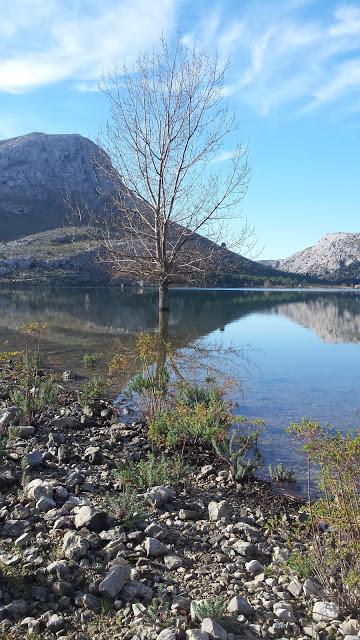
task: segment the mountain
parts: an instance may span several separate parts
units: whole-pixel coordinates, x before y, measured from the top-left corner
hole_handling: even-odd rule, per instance
[[[107,155],[94,143],[88,139],[76,134],[66,134],[52,135],[41,133],[33,133],[0,142],[0,241],[12,240],[24,236],[56,228],[63,225],[69,216],[69,209],[65,201],[67,197],[73,202],[86,204],[96,209],[101,207],[105,198],[113,193],[114,186],[106,178],[106,174],[99,167],[111,163]]]
[[[3,280],[77,283],[84,282],[104,282],[112,279],[96,261],[97,249],[95,243],[89,242],[81,226],[70,227],[68,201],[101,212],[109,207],[113,196],[124,186],[112,167],[110,159],[100,147],[88,139],[76,134],[53,135],[41,133],[33,133],[16,138],[0,141],[0,276]],[[224,286],[262,285],[269,282],[284,285],[305,283],[305,277],[296,276],[291,281],[280,272],[227,251],[226,258],[231,267],[232,277],[228,278],[227,273],[211,278],[210,285],[220,284]],[[206,252],[214,246],[210,240],[198,235],[193,240]],[[173,224],[172,233],[178,233],[178,226]]]
[[[313,246],[296,253],[285,259],[279,261],[277,268],[283,271],[312,276],[329,280],[345,282],[352,282],[360,280],[360,233],[351,233],[339,232],[327,234],[322,238]]]

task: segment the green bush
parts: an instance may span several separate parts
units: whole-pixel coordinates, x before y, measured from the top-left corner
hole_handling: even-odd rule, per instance
[[[224,438],[231,425],[231,416],[226,403],[222,397],[214,394],[204,401],[196,402],[189,404],[180,396],[172,407],[165,407],[155,412],[150,418],[148,424],[148,438],[159,446],[174,448],[191,444],[201,444],[209,447],[213,441],[218,441]]]
[[[83,387],[82,392],[82,400],[85,406],[93,408],[96,403],[101,399],[105,391],[106,385],[104,380],[98,376],[94,376],[94,377],[87,380]]]
[[[258,440],[260,432],[260,428],[263,423],[261,420],[253,419],[238,418],[238,423],[235,429],[234,424],[231,432],[226,433],[223,439],[219,441],[213,441],[213,446],[217,455],[226,463],[233,479],[237,481],[242,481],[253,475],[260,465],[260,456],[258,448]],[[254,459],[248,458],[251,452],[254,454]],[[246,422],[246,429],[243,428]]]
[[[88,368],[93,368],[95,367],[97,363],[97,359],[96,355],[90,354],[85,354],[83,357],[83,362],[85,367]]]
[[[283,464],[280,463],[273,467],[270,463],[269,468],[269,475],[271,480],[281,483],[290,484],[296,484],[296,479],[295,474],[292,470],[285,468]]]
[[[307,455],[308,467],[308,508],[312,543],[308,556],[312,571],[329,596],[336,600],[345,612],[355,612],[359,610],[360,602],[360,503],[359,499],[360,477],[360,431],[344,434],[331,428],[324,429],[315,421],[304,420],[290,426],[289,430],[301,444],[302,450]],[[321,494],[319,498],[313,501],[311,490],[311,474],[314,467],[318,470],[318,484]]]
[[[174,456],[168,457],[163,453],[157,456],[149,452],[147,458],[136,463],[129,462],[118,464],[115,474],[121,480],[123,484],[133,486],[140,490],[159,485],[175,486],[185,478],[189,471],[180,456]]]

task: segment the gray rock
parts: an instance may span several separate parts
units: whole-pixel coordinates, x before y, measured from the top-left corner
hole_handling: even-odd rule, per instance
[[[43,462],[43,452],[38,450],[35,450],[28,453],[27,460],[29,466],[32,467],[40,466]]]
[[[307,578],[309,579],[306,579],[303,585],[303,591],[306,597],[307,596],[318,596],[320,595],[322,590],[319,584],[312,580],[313,579]]]
[[[96,532],[100,532],[107,528],[108,521],[108,517],[106,513],[102,511],[95,510],[90,506],[82,506],[78,511],[75,516],[75,521],[74,521],[76,529],[79,529],[83,527],[87,528],[92,531]]]
[[[22,439],[26,439],[32,437],[35,433],[35,427],[30,425],[25,425],[21,426],[18,426],[18,430],[19,438]]]
[[[176,628],[167,628],[169,629],[165,629],[158,634],[157,639],[158,640],[177,640],[178,636],[178,633]]]
[[[156,486],[149,489],[146,495],[147,500],[155,507],[160,507],[165,505],[175,497],[175,492],[168,487],[164,486]]]
[[[97,599],[94,595],[87,593],[82,596],[82,602],[85,608],[87,608],[97,613],[101,610],[101,604],[98,598]]]
[[[333,602],[320,601],[315,603],[314,602],[313,611],[313,618],[316,622],[323,621],[331,621],[337,619],[339,615],[339,607]]]
[[[217,521],[223,518],[228,518],[230,513],[229,505],[227,501],[223,500],[224,501],[217,502],[213,501],[208,504],[209,520],[211,521]]]
[[[219,625],[216,621],[209,618],[205,618],[202,622],[201,627],[201,631],[207,633],[213,638],[217,640],[227,640],[228,635],[225,629]]]
[[[253,574],[257,574],[262,572],[263,571],[263,567],[259,561],[257,560],[251,560],[245,564],[245,568],[248,573]]]
[[[74,560],[79,560],[87,555],[89,547],[89,543],[83,538],[78,535],[75,532],[69,531],[65,534],[63,541],[63,552],[66,558]]]
[[[92,464],[96,465],[100,465],[102,464],[104,460],[103,455],[100,448],[98,447],[90,446],[85,450],[84,455],[84,459],[91,463]]]
[[[229,612],[231,612],[245,615],[247,617],[252,616],[254,612],[252,605],[242,596],[239,595],[232,598],[229,603],[227,607]]]
[[[278,602],[273,605],[273,610],[276,617],[284,622],[294,623],[296,620],[293,609],[292,605],[286,602]]]
[[[175,570],[181,567],[183,562],[181,558],[178,556],[174,554],[169,554],[171,555],[165,555],[164,558],[164,563],[167,569],[171,570]]]
[[[56,508],[56,503],[52,498],[45,496],[41,496],[37,502],[36,507],[39,511],[46,512],[52,509]]]
[[[99,591],[107,597],[111,598],[115,598],[122,589],[130,577],[131,570],[129,565],[127,564],[125,560],[120,560],[122,561],[111,569],[99,586]]]
[[[6,610],[7,614],[11,617],[15,619],[20,619],[18,618],[24,617],[28,610],[28,605],[26,601],[21,599],[17,600],[15,600],[9,604],[7,605]]]
[[[0,410],[0,432],[7,428],[9,426],[16,421],[19,415],[19,409],[14,406],[10,406],[12,407],[2,408]]]
[[[288,590],[292,595],[296,597],[300,595],[302,591],[302,585],[299,579],[298,578],[294,578],[289,584],[287,588],[288,588]]]
[[[25,495],[30,499],[35,499],[36,501],[40,499],[40,497],[45,496],[52,498],[53,496],[53,485],[47,481],[45,481],[39,478],[35,478],[26,485],[25,490]]]
[[[56,614],[53,614],[49,619],[47,624],[47,628],[52,632],[56,634],[56,633],[65,629],[66,625],[65,619]]]
[[[235,543],[232,547],[238,554],[248,560],[253,559],[254,559],[257,554],[257,550],[256,546],[251,543],[241,540],[239,540],[235,542]]]
[[[169,550],[167,546],[155,538],[148,537],[145,541],[144,545],[148,557],[160,557],[169,554]]]

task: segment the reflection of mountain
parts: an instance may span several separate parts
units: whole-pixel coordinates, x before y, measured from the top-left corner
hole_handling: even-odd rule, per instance
[[[294,303],[280,304],[273,308],[272,312],[280,315],[284,315],[292,321],[312,330],[325,342],[338,343],[360,343],[360,297],[356,294],[349,294],[327,295],[311,297],[305,301]]]
[[[108,351],[115,342],[125,346],[133,345],[136,334],[142,331],[154,331],[157,324],[157,292],[146,288],[143,292],[126,289],[104,288],[17,289],[0,291],[0,342],[8,337],[9,331],[15,337],[20,326],[30,321],[47,322],[49,327],[48,337],[49,349],[60,352],[73,350],[80,352]],[[312,329],[324,340],[335,342],[360,342],[360,301],[356,293],[329,293],[298,291],[224,290],[195,290],[171,290],[170,334],[178,344],[187,345],[190,341],[220,329],[246,315],[260,312],[281,314],[296,322]]]

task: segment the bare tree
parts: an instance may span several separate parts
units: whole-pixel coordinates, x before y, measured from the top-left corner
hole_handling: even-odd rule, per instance
[[[92,218],[96,238],[103,248],[102,260],[107,261],[117,276],[154,283],[159,286],[159,311],[168,310],[168,285],[205,282],[208,275],[236,266],[236,255],[228,250],[243,247],[252,235],[246,222],[242,222],[240,234],[229,241],[226,236],[228,220],[240,217],[239,205],[246,192],[249,174],[247,149],[239,142],[226,163],[216,161],[229,133],[237,129],[236,119],[223,98],[224,76],[227,67],[201,49],[186,47],[179,38],[171,47],[161,38],[159,49],[149,54],[140,54],[134,69],[115,70],[102,79],[101,87],[110,101],[111,117],[101,137],[102,144],[113,164],[103,163],[110,182],[118,185],[109,210],[103,217]]]

